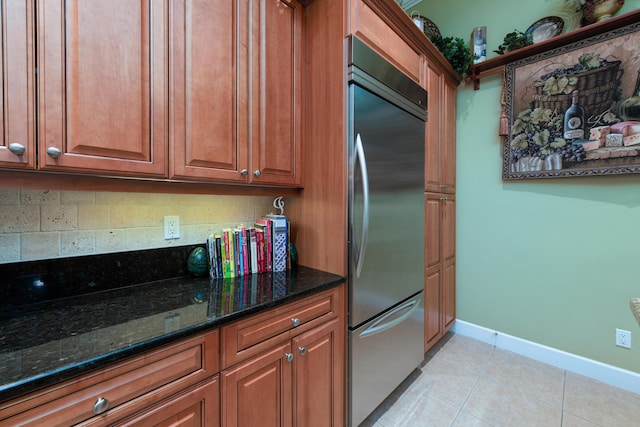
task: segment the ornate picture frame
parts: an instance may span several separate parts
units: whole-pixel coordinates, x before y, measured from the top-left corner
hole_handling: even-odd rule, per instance
[[[506,112],[509,123],[503,146],[503,180],[640,173],[640,23],[635,23],[505,65],[505,90]]]

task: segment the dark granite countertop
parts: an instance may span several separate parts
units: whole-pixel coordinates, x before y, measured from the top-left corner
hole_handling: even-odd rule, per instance
[[[288,272],[259,274],[232,279],[198,278],[188,275],[133,284],[127,279],[120,277],[118,286],[106,286],[93,276],[83,281],[76,281],[76,285],[89,281],[89,288],[98,290],[73,293],[73,286],[55,283],[57,290],[54,296],[34,300],[32,292],[26,301],[15,296],[21,293],[27,295],[24,283],[28,282],[30,287],[50,285],[51,271],[40,275],[48,280],[29,275],[29,280],[20,282],[10,278],[25,277],[25,262],[13,267],[13,276],[0,266],[0,273],[10,274],[3,290],[6,297],[4,306],[0,306],[0,402],[59,382],[123,359],[219,326],[229,322],[337,285],[344,281],[343,277],[298,265]],[[75,268],[65,264],[67,278],[87,261],[74,259]],[[94,268],[106,277],[118,276],[117,270],[106,274],[101,269]],[[176,256],[176,264],[180,265],[183,256]],[[184,247],[185,258],[192,247]]]

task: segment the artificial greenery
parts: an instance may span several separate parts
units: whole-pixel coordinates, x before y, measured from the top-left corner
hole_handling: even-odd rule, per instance
[[[448,37],[432,38],[432,41],[437,48],[445,57],[456,71],[461,74],[464,74],[471,64],[472,60],[472,55],[469,47],[464,40],[458,37],[452,37]]]
[[[511,51],[533,44],[533,38],[532,34],[526,34],[514,28],[514,31],[506,35],[502,44],[494,52],[500,55],[505,53]]]

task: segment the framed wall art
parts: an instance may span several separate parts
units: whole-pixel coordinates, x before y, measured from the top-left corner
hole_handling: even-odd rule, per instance
[[[504,142],[503,179],[542,178],[640,173],[640,22],[617,29],[505,65],[505,88],[506,112],[509,122],[509,130]]]

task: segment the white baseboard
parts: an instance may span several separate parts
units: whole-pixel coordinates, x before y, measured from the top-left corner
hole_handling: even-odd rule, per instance
[[[563,351],[496,331],[457,319],[452,332],[516,353],[583,376],[591,378],[616,387],[640,394],[640,374]]]

